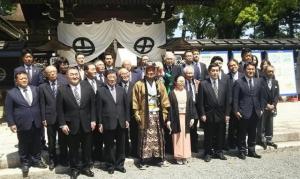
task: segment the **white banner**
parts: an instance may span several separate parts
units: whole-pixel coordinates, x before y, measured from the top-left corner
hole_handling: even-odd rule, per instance
[[[100,23],[84,24],[79,25],[71,24],[67,24],[62,22],[58,25],[57,29],[58,35],[58,40],[65,44],[73,47],[73,50],[69,51],[59,51],[60,55],[65,57],[69,60],[70,64],[75,64],[75,52],[83,52],[86,56],[86,60],[89,61],[93,60],[106,50],[113,41],[115,39],[124,47],[133,53],[140,57],[145,54],[149,55],[150,59],[154,61],[160,61],[163,53],[164,55],[164,50],[157,48],[166,42],[165,25],[164,21],[158,24],[147,25],[143,24],[127,23],[123,21],[119,21],[115,19],[114,19]]]

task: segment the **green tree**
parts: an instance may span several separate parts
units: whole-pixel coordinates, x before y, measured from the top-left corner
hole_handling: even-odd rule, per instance
[[[4,16],[7,15],[11,15],[16,9],[16,4],[12,3],[11,0],[0,0],[0,15]]]

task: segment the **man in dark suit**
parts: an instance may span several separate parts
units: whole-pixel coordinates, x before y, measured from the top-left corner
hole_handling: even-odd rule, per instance
[[[78,70],[75,68],[70,68],[67,72],[67,76],[69,83],[68,85],[62,86],[58,89],[57,98],[57,112],[59,120],[60,127],[66,136],[67,134],[69,138],[70,152],[70,156],[71,178],[77,178],[80,172],[90,177],[94,176],[94,173],[90,170],[91,150],[92,130],[94,130],[96,125],[95,105],[94,90],[93,92],[89,86],[80,83],[80,76]],[[82,160],[80,163],[79,151],[80,145],[82,149]]]
[[[245,72],[244,69],[245,69],[244,66],[246,63],[252,62],[252,53],[251,49],[247,48],[243,48],[241,52],[241,56],[242,60],[239,64],[239,66],[238,70],[240,73],[244,73]]]
[[[12,132],[17,132],[19,153],[21,163],[22,167],[23,176],[26,177],[28,176],[29,168],[30,166],[42,168],[48,167],[41,161],[41,129],[42,125],[40,111],[39,96],[39,92],[37,87],[28,85],[28,76],[26,72],[16,72],[15,77],[16,87],[8,91],[5,101],[5,118]]]
[[[246,136],[248,133],[248,139],[247,143],[248,149],[248,157],[260,158],[262,157],[255,152],[256,138],[256,133],[257,123],[263,111],[265,102],[263,101],[262,86],[260,79],[254,78],[255,70],[255,65],[251,62],[245,64],[244,69],[245,67],[245,76],[242,78],[237,80],[234,85],[233,98],[233,110],[235,114],[239,121],[238,124],[238,145],[239,153],[238,157],[243,160],[246,159],[246,151],[247,153],[246,144]]]
[[[98,80],[96,78],[97,73],[96,71],[96,67],[94,64],[90,63],[86,63],[84,66],[84,69],[86,78],[81,83],[86,86],[91,88],[90,89],[93,91],[94,91],[94,99],[96,99],[99,91],[100,87],[104,85],[104,83],[102,83]],[[102,161],[102,157],[103,141],[103,136],[99,131],[99,130],[93,130],[92,138],[92,155],[93,161]],[[96,129],[98,128],[98,123],[96,126]]]
[[[274,147],[276,150],[277,146],[273,141],[272,143],[273,131],[273,117],[276,116],[277,112],[277,104],[279,100],[279,85],[277,80],[275,80],[274,75],[274,67],[270,65],[266,66],[265,75],[262,79],[263,81],[263,86],[264,96],[266,103],[267,103],[265,108],[261,119],[258,124],[257,133],[257,142],[265,148],[266,148],[267,145]]]
[[[238,72],[238,61],[234,59],[232,59],[227,64],[229,72],[227,75],[228,75],[228,84],[230,92],[230,108],[231,106],[230,113],[230,117],[228,129],[227,143],[228,147],[233,149],[236,148],[237,144],[237,140],[238,124],[238,120],[232,109],[233,107],[233,97],[232,99],[233,93],[233,86],[236,80],[240,79],[245,75],[242,73]]]
[[[116,84],[117,76],[115,70],[107,70],[105,74],[106,80],[106,86],[101,87],[99,91],[99,95],[97,97],[97,108],[99,124],[99,128],[100,132],[104,134],[105,149],[107,158],[106,163],[109,174],[113,174],[115,170],[125,173],[126,169],[124,168],[125,154],[125,135],[126,131],[125,129],[129,127],[129,118],[130,120],[126,91],[121,87]],[[116,140],[116,152],[113,150],[114,146],[114,140]]]
[[[192,94],[193,100],[193,101],[195,104],[195,106],[197,106],[196,101],[198,93],[198,89],[200,81],[194,79],[194,69],[192,66],[188,66],[183,69],[185,80],[186,78],[185,84],[187,91],[188,91]],[[191,142],[191,148],[192,152],[197,153],[198,151],[198,136],[197,132],[198,126],[198,116],[196,116],[195,119],[194,123],[190,130]]]
[[[113,70],[117,71],[117,70],[114,66],[114,64],[115,62],[112,54],[107,52],[107,53],[104,54],[104,58],[105,70]]]
[[[204,63],[200,62],[200,54],[199,50],[195,49],[192,51],[193,55],[193,59],[195,64],[199,70],[199,72],[200,76],[197,78],[195,78],[201,81],[204,80],[208,77],[208,73],[206,65]]]
[[[83,53],[77,52],[75,55],[75,60],[77,64],[78,65],[74,67],[78,70],[80,76],[80,80],[84,80],[85,78],[84,68],[85,60],[85,55]]]
[[[123,68],[121,68],[118,72],[118,74],[121,80],[120,81],[118,84],[120,86],[124,88],[127,95],[127,100],[129,108],[130,114],[130,124],[129,135],[130,137],[128,137],[128,130],[126,130],[126,135],[125,139],[126,145],[125,152],[127,156],[130,152],[130,156],[137,157],[137,153],[138,137],[138,125],[134,119],[133,118],[132,104],[132,92],[134,84],[134,83],[129,80],[129,72],[127,69]],[[131,147],[130,148],[129,142],[129,138],[130,138]]]
[[[21,59],[22,58],[23,65],[18,67],[14,69],[14,74],[18,73],[16,72],[21,72],[25,71],[28,75],[29,85],[36,86],[38,86],[43,83],[43,77],[41,72],[39,68],[36,67],[33,63],[33,54],[31,50],[27,49],[26,49],[22,51]]]
[[[49,162],[49,170],[53,170],[58,161],[56,154],[56,136],[60,130],[59,131],[59,127],[58,120],[56,110],[56,100],[57,90],[59,86],[60,86],[64,83],[57,78],[57,69],[53,66],[47,66],[45,69],[45,73],[47,81],[39,86],[40,108],[41,108],[42,122],[45,127],[47,127],[48,144]],[[60,149],[60,157],[61,161],[67,160],[67,142],[66,138],[62,138],[62,133],[60,132],[58,136],[59,145]]]
[[[181,67],[181,74],[184,74],[184,71],[183,71],[185,67],[189,66],[194,68],[194,79],[199,80],[200,80],[200,75],[201,77],[199,69],[196,64],[195,65],[193,58],[194,60],[194,57],[192,51],[186,51],[184,54],[185,64],[182,64]]]
[[[144,79],[145,74],[145,70],[148,62],[150,59],[148,55],[142,55],[140,59],[138,61],[138,65],[135,70],[139,73],[140,73],[141,77],[140,75],[140,79]]]
[[[219,79],[219,73],[220,69],[219,64],[211,63],[208,68],[209,78],[201,82],[199,86],[197,105],[198,110],[201,116],[201,119],[204,123],[204,146],[205,150],[204,155],[204,159],[207,163],[211,160],[211,156],[214,152],[216,156],[222,160],[227,160],[222,151],[223,145],[224,125],[229,119],[230,106],[229,105],[230,99],[230,95],[229,88],[226,82]],[[213,144],[213,140],[215,140],[215,144]]]
[[[95,64],[97,73],[96,75],[96,79],[101,83],[101,86],[105,84],[105,79],[104,75],[105,69],[105,65],[103,61],[102,60],[98,60],[93,64]]]

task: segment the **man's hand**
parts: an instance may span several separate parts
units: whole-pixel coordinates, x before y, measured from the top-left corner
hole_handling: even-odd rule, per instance
[[[11,127],[10,125],[10,130],[14,133],[18,132],[17,131],[17,129],[16,125],[12,125]]]
[[[191,119],[189,125],[191,128],[194,124],[194,119]]]
[[[207,118],[206,120],[206,115],[202,115],[204,116],[201,116],[201,120],[204,122],[206,122]]]
[[[228,123],[230,119],[230,116],[225,116],[225,122]]]
[[[274,110],[275,106],[270,104],[267,104],[267,108],[266,106],[267,110],[271,111]]]
[[[125,126],[128,130],[129,126],[129,122],[127,121],[125,121]]]
[[[168,120],[166,124],[168,129],[169,129],[170,133],[168,134],[171,134],[172,130],[171,126],[171,122],[169,121]]]
[[[43,120],[42,123],[44,127],[47,127],[47,121],[45,120]]]
[[[103,133],[103,125],[101,124],[99,124],[99,132],[102,133]]]
[[[241,119],[242,117],[243,116],[239,113],[241,112],[236,112],[236,115],[237,119]]]
[[[92,121],[94,122],[91,122],[91,126],[92,132],[94,130],[96,126],[96,122]]]
[[[67,125],[63,125],[61,129],[62,129],[62,130],[65,135],[69,135],[69,133],[70,131],[68,126]]]

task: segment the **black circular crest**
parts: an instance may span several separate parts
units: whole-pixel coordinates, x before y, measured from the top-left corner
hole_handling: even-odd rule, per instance
[[[154,45],[154,40],[152,38],[148,37],[141,37],[143,38],[140,38],[135,42],[134,46],[134,50],[141,54],[145,54],[150,52],[153,49]]]
[[[88,56],[94,53],[95,51],[95,47],[92,41],[89,39],[85,37],[78,37],[80,38],[76,38],[73,42],[72,46],[75,52],[79,52],[85,54],[83,55]]]

